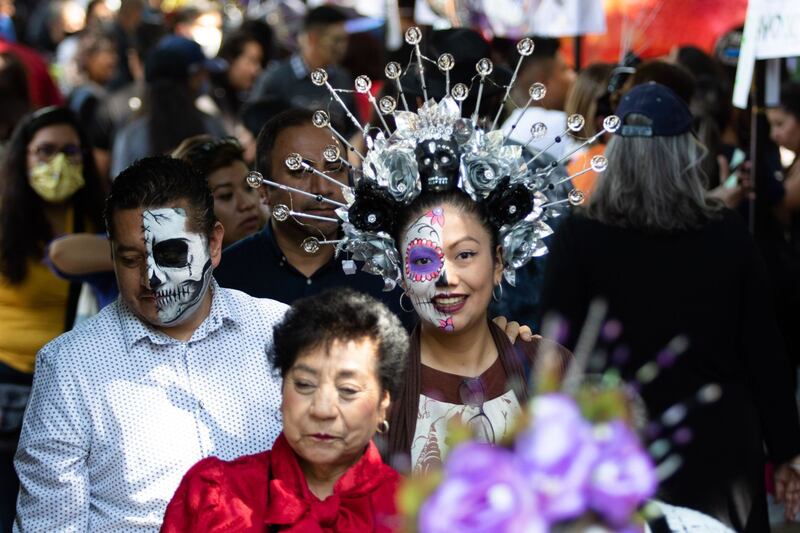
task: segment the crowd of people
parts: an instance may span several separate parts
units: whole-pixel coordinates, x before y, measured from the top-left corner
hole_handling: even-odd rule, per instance
[[[486,36],[467,28],[418,30],[408,1],[397,12],[407,42],[397,49],[384,46],[384,26],[365,28],[354,10],[322,5],[293,20],[277,7],[253,18],[238,3],[79,0],[0,4],[0,531],[395,531],[415,528],[397,502],[403,481],[443,470],[456,420],[481,443],[509,443],[544,371],[559,382],[614,374],[627,383],[630,405],[646,412],[635,429],[663,473],[657,495],[666,519],[639,525],[653,531],[770,531],[770,505],[782,504],[786,521],[800,512],[800,422],[797,401],[800,348],[800,127],[800,85],[787,61],[777,103],[742,112],[730,105],[735,73],[728,51],[679,47],[669,57],[643,58],[632,52],[619,64],[572,65],[557,39],[533,36],[521,40]],[[719,390],[714,402],[699,398],[709,383]]]

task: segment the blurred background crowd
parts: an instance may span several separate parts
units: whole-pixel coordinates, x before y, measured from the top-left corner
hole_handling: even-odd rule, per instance
[[[503,32],[483,14],[463,13],[468,2],[397,0],[333,6],[299,0],[226,1],[138,0],[0,0],[0,355],[0,383],[29,385],[37,350],[91,310],[77,306],[85,287],[72,276],[111,270],[107,245],[102,237],[102,202],[115,176],[140,157],[166,153],[189,161],[208,177],[216,215],[225,227],[225,247],[262,229],[270,211],[243,179],[256,160],[256,138],[268,119],[289,108],[330,109],[335,127],[359,150],[364,139],[337,107],[331,105],[328,91],[311,83],[308,72],[324,66],[334,88],[352,88],[355,75],[369,75],[374,96],[388,95],[421,101],[420,85],[412,70],[399,83],[387,79],[383,68],[389,60],[406,65],[414,50],[401,37],[409,25],[423,26],[422,54],[434,59],[446,51],[455,57],[449,83],[471,83],[478,59],[491,57],[495,68],[481,108],[492,120],[519,57],[515,46],[521,30],[509,22]],[[572,113],[583,114],[586,123],[574,138],[587,139],[602,130],[602,122],[631,87],[652,81],[668,86],[689,105],[695,120],[694,132],[708,151],[702,163],[709,193],[743,215],[766,262],[779,324],[791,361],[800,363],[800,165],[800,73],[796,59],[782,60],[780,94],[774,104],[741,110],[731,105],[746,2],[731,2],[718,10],[714,1],[692,10],[690,2],[660,1],[619,22],[626,2],[606,2],[608,33],[585,38],[539,36],[533,27],[535,51],[521,63],[511,96],[498,120],[511,139],[547,153],[565,177],[581,171],[593,155],[604,153],[607,137],[565,159],[575,146],[574,139],[550,143]],[[538,329],[544,257],[527,265],[493,310]],[[380,121],[366,95],[348,91],[340,95],[362,124]],[[114,296],[113,281],[94,280],[95,300],[101,306]],[[13,438],[5,440],[0,479],[12,479]],[[596,175],[589,171],[574,179],[571,185],[591,197]],[[546,96],[526,107],[529,87],[537,81],[546,85]],[[544,122],[551,135],[529,144],[531,126]],[[1,482],[0,499],[13,505],[16,488]],[[677,5],[686,6],[686,26],[672,36],[664,29],[683,25]],[[700,284],[721,284],[720,272],[708,271]],[[7,414],[0,421],[13,436],[15,421]],[[435,77],[428,88],[441,94],[443,80]],[[7,389],[6,408],[12,413],[14,389]],[[634,31],[651,37],[646,43],[630,38]],[[678,36],[693,32],[698,38],[681,42]],[[475,106],[474,98],[464,102],[465,115]],[[55,183],[47,177],[57,171],[63,178]],[[64,235],[77,237],[64,247]],[[501,2],[517,9],[523,2]],[[602,57],[591,49],[604,45]],[[25,400],[16,405],[20,418]]]

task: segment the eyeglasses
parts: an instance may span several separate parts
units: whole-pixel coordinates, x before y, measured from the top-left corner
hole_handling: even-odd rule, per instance
[[[463,380],[459,387],[459,396],[462,404],[478,409],[478,413],[467,420],[467,425],[471,428],[478,439],[485,442],[494,443],[496,442],[495,432],[490,419],[484,410],[485,396],[485,390],[481,378],[468,378]]]
[[[77,164],[82,162],[82,154],[80,146],[75,144],[67,144],[62,146],[52,143],[43,143],[33,148],[29,151],[40,161],[45,162],[50,162],[58,153],[63,153],[70,162]]]

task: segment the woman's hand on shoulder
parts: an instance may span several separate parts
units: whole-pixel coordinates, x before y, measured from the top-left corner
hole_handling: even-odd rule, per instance
[[[503,329],[512,344],[516,341],[518,337],[522,340],[528,342],[532,340],[534,336],[530,327],[526,325],[522,325],[515,321],[511,321],[509,322],[507,318],[503,316],[498,316],[492,320],[499,328]]]

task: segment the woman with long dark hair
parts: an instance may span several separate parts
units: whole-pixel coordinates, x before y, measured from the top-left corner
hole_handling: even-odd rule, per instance
[[[24,409],[34,369],[35,355],[42,346],[72,326],[80,286],[58,279],[43,262],[47,244],[58,235],[102,228],[102,190],[87,141],[72,113],[64,108],[50,107],[39,110],[24,118],[15,130],[7,147],[0,173],[0,477],[0,523],[9,525],[13,518],[17,487],[12,461]]]

